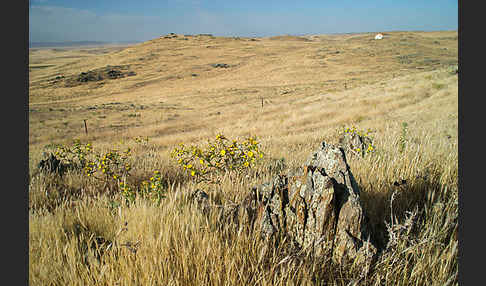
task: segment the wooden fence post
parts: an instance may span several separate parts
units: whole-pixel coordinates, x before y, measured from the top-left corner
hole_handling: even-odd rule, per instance
[[[85,133],[88,134],[87,126],[86,119],[84,119]]]

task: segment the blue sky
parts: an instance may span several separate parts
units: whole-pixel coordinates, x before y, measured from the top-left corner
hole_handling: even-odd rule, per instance
[[[264,0],[230,1],[216,0],[209,1],[199,0],[149,0],[145,1],[125,0],[29,0],[29,41],[34,42],[88,41],[146,41],[172,32],[180,34],[191,34],[208,33],[218,36],[252,36],[257,37],[289,34],[293,35],[393,31],[409,31],[458,30],[458,2],[449,0],[333,0],[310,1]]]

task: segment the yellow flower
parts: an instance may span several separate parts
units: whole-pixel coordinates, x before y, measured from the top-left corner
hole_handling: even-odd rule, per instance
[[[248,152],[248,157],[251,157],[249,158],[253,157],[253,152],[251,151]]]
[[[195,171],[192,171],[191,174],[191,176],[195,176]]]
[[[220,154],[223,156],[227,153],[226,152],[225,150],[221,150]]]
[[[200,164],[204,164],[204,161],[201,159],[199,160]]]

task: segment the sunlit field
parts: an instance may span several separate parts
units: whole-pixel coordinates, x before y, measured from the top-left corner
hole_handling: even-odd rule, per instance
[[[122,46],[30,49],[29,57],[29,282],[33,285],[457,285],[458,221],[458,31],[437,32],[389,32],[380,40],[374,40],[374,33],[256,38],[229,38],[206,35],[168,35],[136,45]],[[372,236],[380,252],[367,274],[354,264],[337,264],[328,257],[317,257],[295,250],[290,243],[281,243],[264,256],[260,253],[266,243],[258,235],[222,222],[216,212],[206,216],[192,203],[191,194],[197,189],[204,189],[216,204],[225,206],[240,202],[253,187],[270,180],[273,176],[301,166],[322,141],[338,145],[344,129],[354,127],[369,131],[375,148],[364,156],[346,155],[351,170],[361,190],[360,199],[372,225]],[[237,172],[217,172],[218,183],[199,182],[170,153],[181,144],[204,147],[219,134],[238,141],[255,136],[262,159]],[[89,176],[85,168],[70,168],[61,174],[40,170],[38,164],[61,146],[72,148],[75,139],[88,155],[101,161],[107,153],[126,154],[123,177],[105,176],[101,169]],[[164,194],[158,197],[137,195],[128,199],[128,187],[135,195],[154,181],[161,183],[152,189]],[[79,81],[80,75],[91,71],[99,72],[93,80]],[[393,183],[407,181],[398,187]]]

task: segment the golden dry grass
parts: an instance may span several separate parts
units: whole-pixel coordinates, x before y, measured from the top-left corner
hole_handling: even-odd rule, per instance
[[[58,51],[43,49],[30,52],[29,139],[30,180],[29,185],[29,278],[32,285],[298,285],[318,284],[339,285],[457,285],[457,185],[458,91],[457,74],[450,72],[450,65],[457,65],[457,31],[444,32],[389,32],[381,41],[375,41],[372,33],[349,35],[323,35],[304,37],[282,36],[255,40],[200,36],[182,36],[172,39],[161,38],[125,48],[113,47]],[[291,248],[281,245],[268,257],[260,258],[261,242],[253,236],[218,224],[215,217],[202,217],[188,202],[188,193],[197,187],[170,159],[169,152],[179,143],[200,144],[220,133],[232,138],[257,135],[267,155],[265,162],[257,168],[259,176],[242,174],[232,181],[227,178],[213,193],[224,203],[237,201],[253,186],[268,179],[272,174],[267,167],[273,159],[284,158],[288,168],[299,166],[321,141],[337,142],[340,128],[353,125],[363,129],[371,128],[376,152],[363,158],[348,156],[350,167],[362,190],[361,198],[372,223],[376,241],[383,246],[390,240],[385,223],[390,223],[390,204],[394,180],[407,179],[407,186],[397,191],[392,212],[397,218],[396,224],[404,224],[406,213],[418,207],[418,219],[412,232],[402,235],[399,244],[382,255],[368,276],[360,278],[360,271],[351,265],[337,265],[294,254]],[[138,199],[133,206],[113,206],[119,197],[107,192],[102,185],[74,171],[62,177],[37,172],[36,165],[43,156],[44,146],[53,143],[69,144],[75,138],[92,143],[97,150],[106,150],[114,146],[131,146],[133,150],[134,180],[146,180],[155,169],[171,180],[168,196],[159,207]],[[50,84],[49,80],[59,75],[69,76],[108,65],[129,65],[137,76],[71,87]],[[133,143],[131,137],[149,136],[148,147]],[[213,68],[213,63],[227,63],[230,68]],[[131,251],[128,242],[136,244],[136,254]],[[407,133],[402,132],[402,122],[408,123]],[[88,124],[88,135],[84,134],[84,118]]]

